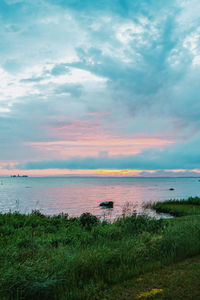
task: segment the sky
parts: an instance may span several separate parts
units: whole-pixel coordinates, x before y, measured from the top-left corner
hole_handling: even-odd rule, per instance
[[[61,175],[104,176],[200,176],[200,0],[95,0],[0,0],[0,175],[23,174],[35,176]]]

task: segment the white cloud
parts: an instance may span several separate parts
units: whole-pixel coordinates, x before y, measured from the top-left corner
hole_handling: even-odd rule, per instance
[[[132,40],[135,39],[135,35],[140,35],[144,32],[144,28],[142,26],[135,24],[132,22],[130,23],[125,24],[121,26],[120,26],[116,34],[117,37],[122,43],[127,44]]]
[[[198,28],[188,36],[187,36],[183,42],[183,47],[184,47],[190,51],[192,55],[192,61],[193,65],[199,65],[200,63],[200,27]]]

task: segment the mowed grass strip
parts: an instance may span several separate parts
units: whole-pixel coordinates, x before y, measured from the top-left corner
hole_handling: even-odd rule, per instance
[[[139,277],[129,280],[124,283],[116,285],[109,290],[105,292],[101,299],[109,300],[113,300],[118,299],[118,300],[141,299],[149,299],[172,300],[196,300],[200,299],[200,256],[196,256],[175,264],[172,264],[159,270],[146,273]]]

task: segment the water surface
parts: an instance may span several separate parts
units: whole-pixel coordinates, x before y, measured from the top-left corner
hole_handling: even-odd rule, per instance
[[[38,209],[45,214],[54,215],[62,212],[67,213],[71,216],[78,216],[84,212],[89,212],[96,215],[112,219],[122,214],[122,210],[128,201],[130,210],[135,210],[140,213],[143,211],[142,204],[151,201],[155,202],[175,198],[186,198],[190,196],[200,196],[200,183],[198,178],[128,178],[70,177],[51,177],[35,178],[31,177],[25,178],[10,178],[0,177],[0,212],[17,211],[24,213],[29,213],[34,209]],[[114,201],[114,208],[111,210],[99,208],[99,203],[104,201]],[[174,188],[174,191],[170,191],[169,188]]]

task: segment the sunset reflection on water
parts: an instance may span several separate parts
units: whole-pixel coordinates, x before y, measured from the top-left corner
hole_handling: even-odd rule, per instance
[[[135,210],[139,213],[143,212],[142,204],[150,201],[154,202],[172,198],[186,198],[190,196],[195,196],[199,195],[199,183],[197,178],[91,178],[83,178],[1,178],[2,183],[0,187],[0,210],[4,212],[17,210],[24,213],[28,213],[34,209],[38,209],[45,214],[51,215],[63,212],[67,213],[71,216],[78,216],[84,212],[89,212],[103,218],[112,220],[117,217],[122,215],[123,207],[129,203],[129,208],[133,211]],[[114,201],[114,209],[106,209],[98,206],[102,201]],[[168,191],[172,186],[176,190]]]

